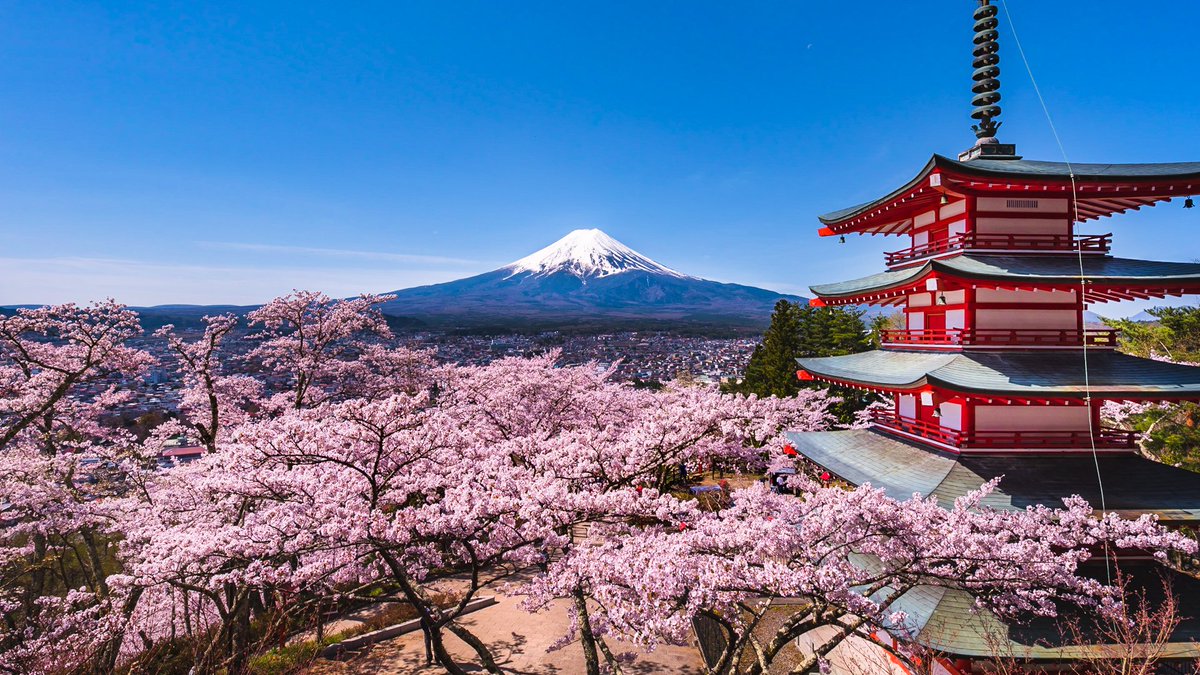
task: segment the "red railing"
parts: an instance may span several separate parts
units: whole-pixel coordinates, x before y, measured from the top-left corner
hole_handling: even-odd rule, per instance
[[[964,432],[942,427],[938,424],[901,417],[889,411],[872,411],[871,418],[873,423],[882,429],[906,433],[955,447],[973,449],[994,449],[998,448],[1035,450],[1042,449],[1091,448],[1088,431],[986,431]],[[1137,441],[1136,432],[1100,426],[1093,435],[1096,449],[1135,449]]]
[[[1112,329],[965,329],[905,329],[881,331],[881,341],[886,344],[925,346],[950,346],[1023,347],[1035,346],[1058,347],[1077,347],[1082,346],[1106,348],[1116,347],[1119,331]]]
[[[895,266],[917,259],[952,251],[969,250],[1031,251],[1069,252],[1080,251],[1087,254],[1108,254],[1111,244],[1111,234],[1095,235],[1022,234],[983,234],[968,232],[884,254],[887,266]]]
[[[973,448],[1019,448],[1024,449],[1089,448],[1091,444],[1088,431],[975,431],[966,436],[964,447]],[[1101,426],[1094,432],[1095,446],[1099,449],[1132,449],[1136,447],[1137,437],[1134,432]]]
[[[959,447],[963,439],[963,433],[958,431],[920,420],[904,418],[887,411],[873,410],[871,414],[871,420],[877,426],[914,435],[933,440],[949,445]]]

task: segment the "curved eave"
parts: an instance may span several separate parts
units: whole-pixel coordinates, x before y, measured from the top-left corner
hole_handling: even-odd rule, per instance
[[[981,195],[1036,191],[1067,196],[1065,191],[1077,190],[1079,220],[1088,220],[1137,209],[1176,197],[1200,192],[1200,162],[1141,164],[1073,164],[1017,159],[977,159],[961,162],[935,153],[917,175],[899,188],[875,200],[818,216],[823,226],[818,233],[825,236],[855,232],[869,232],[873,234],[899,234],[905,231],[912,216],[932,206],[944,192],[959,195]],[[934,173],[941,174],[939,181],[927,180]],[[987,183],[976,185],[977,179],[985,179]]]
[[[796,359],[800,372],[810,379],[880,392],[899,392],[935,389],[981,398],[1016,399],[1081,399],[1092,396],[1109,400],[1200,400],[1200,367],[1154,361],[1110,351],[1088,352],[1088,373],[1084,373],[1082,352],[1078,350],[1053,352],[1037,351],[994,353],[934,353],[886,349],[844,356]]]
[[[984,505],[1001,510],[1021,510],[1034,505],[1061,506],[1061,498],[1076,493],[1097,506],[1100,500],[1099,487],[1094,481],[1095,463],[1099,461],[1106,476],[1107,510],[1134,517],[1152,512],[1163,521],[1179,524],[1200,524],[1200,474],[1166,465],[1132,454],[1102,456],[1094,459],[1089,455],[960,455],[943,452],[871,429],[787,433],[787,438],[799,454],[855,486],[868,483],[899,500],[908,499],[914,494],[935,498],[946,506],[999,476],[1002,481],[984,500]]]
[[[936,166],[939,155],[934,155],[920,172],[912,179],[899,188],[880,198],[854,206],[827,213],[817,217],[824,224],[831,227],[836,226],[865,213],[876,207],[889,203],[911,192],[923,183]]]
[[[1029,160],[976,159],[968,161],[959,161],[935,153],[930,163],[938,168],[957,174],[996,178],[1051,181],[1070,181],[1073,175],[1076,182],[1114,183],[1180,182],[1186,183],[1200,181],[1200,162],[1113,164],[1083,164]]]
[[[845,282],[811,286],[809,290],[826,305],[863,304],[890,304],[903,301],[903,294],[921,289],[923,282],[933,274],[961,287],[966,282],[990,281],[1001,287],[1079,287],[1078,260],[1069,256],[968,255],[926,261],[918,267],[884,272]],[[1151,261],[1105,257],[1090,257],[1084,261],[1084,278],[1088,283],[1087,302],[1103,302],[1115,300],[1155,298],[1200,292],[1200,264]]]

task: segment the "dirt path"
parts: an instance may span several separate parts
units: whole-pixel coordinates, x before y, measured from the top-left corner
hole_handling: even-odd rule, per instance
[[[465,616],[460,622],[492,648],[499,664],[507,672],[525,675],[572,675],[585,672],[582,647],[576,642],[558,651],[547,653],[546,649],[565,632],[568,621],[565,601],[540,614],[529,614],[517,606],[521,598],[497,593],[498,604]],[[374,646],[366,653],[346,662],[320,660],[306,672],[315,675],[329,675],[347,673],[409,674],[431,675],[444,672],[439,666],[424,666],[423,634],[418,631]],[[651,653],[639,655],[638,659],[623,670],[630,675],[672,674],[698,674],[702,672],[699,651],[694,647],[663,646]],[[448,632],[445,641],[449,650],[469,672],[483,672],[473,661],[474,651]],[[616,654],[635,650],[621,642],[610,645]]]

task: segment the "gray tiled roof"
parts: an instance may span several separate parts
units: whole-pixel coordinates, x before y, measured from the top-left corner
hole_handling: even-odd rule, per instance
[[[1026,623],[1007,625],[989,611],[980,609],[971,593],[963,589],[927,585],[914,587],[892,604],[891,610],[905,612],[904,624],[888,626],[889,631],[949,655],[969,657],[998,656],[1047,662],[1075,660],[1106,648],[1090,645],[1071,644],[1071,635],[1063,632],[1063,619],[1034,617]],[[1177,600],[1185,607],[1200,604],[1200,580],[1146,562],[1125,564],[1122,569],[1129,592],[1144,592],[1154,607],[1161,601],[1161,573],[1169,578]],[[1163,648],[1163,659],[1195,659],[1200,656],[1200,646],[1195,642],[1200,635],[1200,620],[1190,616],[1180,622]],[[1107,583],[1107,573],[1102,562],[1094,560],[1080,567],[1080,574]],[[878,565],[877,559],[852,553],[851,561],[868,569]],[[1085,631],[1091,632],[1088,618],[1082,615],[1080,623]],[[892,589],[884,589],[876,597],[882,597]],[[1068,607],[1063,612],[1075,616]]]
[[[1187,178],[1200,177],[1200,162],[1144,163],[1123,164],[1105,163],[1071,163],[1030,160],[1000,160],[979,158],[967,161],[959,161],[935,154],[934,161],[940,168],[951,168],[960,172],[979,175],[1070,179],[1072,172],[1077,180],[1118,181],[1152,178]]]
[[[1002,477],[997,489],[983,501],[987,507],[1014,511],[1034,505],[1061,506],[1063,496],[1080,495],[1096,506],[1100,504],[1097,465],[1104,482],[1105,504],[1109,511],[1131,516],[1154,512],[1164,522],[1182,524],[1200,523],[1200,475],[1133,455],[1111,456],[972,456],[943,453],[872,430],[789,433],[788,438],[802,455],[854,485],[872,484],[898,500],[914,495],[933,496],[944,506],[996,477]],[[907,591],[891,609],[906,612],[905,623],[889,630],[950,655],[974,657],[996,655],[1047,661],[1075,660],[1087,655],[1095,647],[1069,644],[1054,619],[1036,619],[1024,624],[1006,625],[989,612],[978,610],[974,597],[967,590],[926,585]],[[1192,618],[1181,621],[1161,653],[1164,659],[1195,659],[1200,657],[1200,620]],[[1153,603],[1161,592],[1157,565],[1128,563],[1123,567],[1130,589],[1145,593]],[[1164,570],[1170,577],[1176,597],[1187,606],[1200,606],[1200,580]],[[1082,574],[1104,580],[1103,565],[1095,561],[1080,568]],[[878,563],[867,556],[852,554],[852,562],[869,567]]]
[[[1062,506],[1062,497],[1078,494],[1099,510],[1101,503],[1096,461],[1104,484],[1104,506],[1109,510],[1128,514],[1155,513],[1165,522],[1200,523],[1200,474],[1158,463],[1135,455],[1102,455],[1095,459],[1090,455],[954,455],[902,440],[874,430],[849,430],[787,434],[798,453],[854,485],[871,484],[897,499],[907,499],[915,494],[935,497],[945,506],[996,477],[1002,477],[999,487],[984,500],[985,505],[1002,510],[1016,510],[1035,505]]]
[[[1069,171],[1066,163],[1029,160],[1011,160],[977,159],[963,162],[935,154],[914,178],[894,191],[878,199],[828,213],[819,217],[823,223],[834,223],[868,210],[912,189],[936,168],[948,170],[958,173],[995,177],[1049,179],[1047,178],[1068,179],[1073,171],[1077,181],[1090,182],[1114,182],[1172,178],[1182,180],[1200,179],[1200,162],[1121,164],[1072,164]]]
[[[1047,256],[967,254],[947,258],[931,260],[922,265],[907,269],[884,272],[849,281],[812,286],[811,290],[819,297],[841,297],[898,287],[918,280],[933,271],[964,278],[1003,281],[1035,281],[1041,283],[1078,283],[1080,279],[1080,261],[1074,256]],[[1094,283],[1139,285],[1148,282],[1168,284],[1200,283],[1200,263],[1151,261],[1086,255],[1083,260],[1083,276]]]
[[[796,359],[800,368],[815,375],[852,383],[898,389],[911,389],[932,385],[959,392],[1019,396],[1081,397],[1088,393],[1102,398],[1194,398],[1200,395],[1200,367],[1181,365],[1136,357],[1109,350],[1088,350],[1086,385],[1082,350],[939,353],[886,349],[841,356]]]

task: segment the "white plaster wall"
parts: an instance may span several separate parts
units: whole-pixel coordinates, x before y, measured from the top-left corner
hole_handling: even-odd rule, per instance
[[[945,295],[946,299],[946,304],[953,305],[958,304],[962,304],[965,302],[966,294],[966,290],[954,290],[950,291],[946,291],[938,295]]]
[[[966,209],[966,200],[958,200],[940,208],[939,213],[940,218],[944,220],[957,215],[965,213]]]
[[[907,328],[910,330],[923,330],[925,326],[925,314],[922,312],[911,312],[907,314]]]
[[[1087,431],[1089,410],[1086,406],[1015,406],[978,406],[974,408],[974,430],[979,431]]]
[[[1066,218],[1049,219],[1035,218],[1020,218],[978,217],[976,221],[976,232],[984,234],[1050,234],[1065,235],[1068,231]]]
[[[1064,303],[1074,303],[1077,291],[1039,291],[979,288],[975,291],[975,301],[982,303],[997,302],[1014,303],[1012,302],[1045,304]]]
[[[944,402],[939,405],[939,411],[940,415],[939,422],[941,427],[961,431],[962,427],[963,408],[962,405],[957,403]]]
[[[948,310],[945,315],[946,329],[949,330],[965,328],[966,321],[965,314],[965,310],[961,309],[954,310]]]
[[[907,307],[921,307],[930,306],[932,303],[932,295],[929,293],[918,293],[907,296]]]
[[[917,228],[929,225],[936,221],[936,211],[931,210],[920,214],[914,217],[913,222],[913,227]]]
[[[1077,329],[1077,312],[1073,309],[976,309],[976,329],[1065,329],[1072,330]]]
[[[899,398],[899,414],[903,417],[914,419],[916,418],[916,396],[909,394],[902,394]]]

